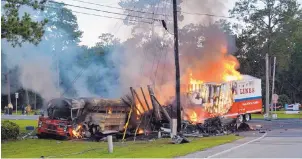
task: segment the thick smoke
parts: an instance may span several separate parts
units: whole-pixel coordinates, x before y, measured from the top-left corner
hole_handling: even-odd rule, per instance
[[[55,84],[57,83],[56,79],[56,75],[52,66],[53,60],[52,62],[51,54],[46,54],[44,49],[38,46],[38,47],[33,46],[30,44],[24,44],[21,48],[19,47],[14,48],[8,43],[3,39],[1,43],[2,47],[2,51],[6,56],[6,65],[8,69],[12,71],[11,69],[17,67],[19,74],[10,74],[11,81],[18,79],[19,83],[10,84],[16,89],[11,89],[11,93],[21,88],[29,89],[40,94],[44,99],[48,100],[54,97],[58,97],[60,95],[60,91]]]
[[[21,48],[12,48],[6,41],[2,41],[2,52],[7,57],[6,65],[8,69],[18,68],[18,74],[13,78],[18,79],[20,86],[38,93],[46,100],[59,96],[65,92],[64,96],[77,97],[85,97],[98,96],[112,98],[118,98],[129,92],[129,87],[133,87],[137,90],[141,85],[146,91],[147,85],[152,85],[159,100],[163,103],[175,95],[175,70],[172,33],[173,29],[167,19],[169,33],[160,26],[156,26],[152,33],[151,27],[137,26],[132,30],[133,36],[121,44],[122,47],[111,48],[102,56],[97,56],[93,51],[87,54],[87,48],[71,45],[64,49],[57,49],[56,47],[61,46],[62,41],[69,39],[64,30],[56,29],[54,34],[63,35],[59,38],[53,36],[54,32],[46,31],[43,41],[37,47],[30,44],[23,44]],[[219,75],[225,71],[213,71],[213,69],[221,67],[221,62],[230,60],[236,63],[236,59],[226,52],[233,52],[234,39],[223,32],[219,24],[208,23],[208,21],[199,20],[197,24],[187,24],[185,19],[182,23],[184,27],[180,28],[179,32],[180,52],[180,61],[182,84],[187,84],[187,78],[191,69],[195,77],[205,80],[216,80],[220,79]],[[216,13],[223,5],[215,3],[201,3],[196,1],[196,7],[202,5],[206,8],[205,12]],[[57,71],[57,63],[59,60],[59,75]],[[83,59],[83,54],[87,55],[87,59]],[[185,1],[180,5],[185,8]],[[58,79],[60,79],[60,86],[58,87]],[[167,3],[162,8],[167,8]],[[163,13],[167,11],[163,9]],[[89,64],[90,60],[94,60]]]
[[[228,10],[227,6],[230,2],[230,0],[186,0],[181,3],[181,10],[185,12],[196,13],[206,14],[211,15],[216,15],[225,16],[225,14]],[[213,16],[203,16],[195,14],[189,14],[183,13],[184,19],[180,24],[183,26],[189,23],[198,24],[205,24],[207,25],[220,18],[216,18]]]
[[[175,95],[175,70],[172,33],[173,33],[173,27],[171,27],[171,18],[164,17],[168,25],[168,32],[163,29],[162,26],[153,26],[153,27],[142,25],[136,25],[132,31],[134,37],[128,40],[124,43],[125,49],[123,56],[124,61],[120,68],[120,82],[124,90],[128,90],[129,86],[144,86],[151,84],[156,91],[157,97],[163,103]],[[229,73],[228,68],[225,68],[225,63],[235,64],[234,68],[238,68],[239,64],[235,57],[230,54],[236,50],[235,43],[235,39],[222,29],[221,23],[216,22],[217,18],[183,14],[184,19],[181,23],[181,27],[179,30],[179,41],[180,45],[179,49],[181,73],[181,80],[183,91],[187,88],[189,74],[192,73],[196,79],[212,82],[219,82],[223,81],[222,74]],[[181,10],[185,11],[223,15],[223,9],[225,9],[226,2],[221,0],[203,2],[196,0],[184,1],[180,4]],[[163,13],[159,9],[169,8],[159,4],[158,3],[159,13]]]
[[[109,72],[109,68],[104,66],[101,61],[89,61],[85,59],[86,54],[88,54],[84,48],[79,46],[75,43],[69,43],[72,41],[72,37],[62,29],[54,26],[54,22],[50,22],[46,27],[46,31],[41,42],[36,46],[29,43],[23,43],[21,47],[13,47],[5,40],[1,40],[2,50],[2,71],[6,72],[10,71],[10,93],[13,93],[19,89],[22,88],[30,90],[39,94],[47,101],[53,98],[63,96],[71,97],[84,96],[90,97],[93,96],[109,96],[106,90],[98,90],[99,87],[104,88],[104,85],[100,86],[98,82],[102,82],[107,89],[111,83],[107,82],[112,80],[110,75],[102,80],[98,80],[90,81],[91,77],[95,76],[99,77],[104,76]],[[44,19],[46,14],[42,13],[33,12],[28,8],[21,8],[20,13],[30,12],[36,20]],[[2,94],[7,94],[7,82],[2,73]],[[62,44],[65,40],[70,42],[66,45]],[[94,55],[93,51],[87,56]],[[81,59],[83,63],[81,64]],[[89,58],[93,59],[94,57]]]

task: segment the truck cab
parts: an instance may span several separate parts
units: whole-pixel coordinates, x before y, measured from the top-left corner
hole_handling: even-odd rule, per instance
[[[70,138],[73,136],[72,132],[73,128],[72,125],[71,110],[68,105],[68,101],[66,101],[63,99],[60,100],[58,99],[54,100],[51,100],[48,105],[48,107],[46,113],[45,113],[39,117],[38,122],[37,137],[42,138],[50,136],[62,137],[66,138]]]

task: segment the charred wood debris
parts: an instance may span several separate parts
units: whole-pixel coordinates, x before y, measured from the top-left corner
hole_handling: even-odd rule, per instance
[[[148,102],[145,93],[141,87],[141,93],[144,99],[145,100],[140,100],[138,93],[132,88],[130,87],[131,95],[127,95],[121,98],[127,105],[132,106],[131,110],[138,112],[138,114],[141,114],[139,118],[136,118],[136,121],[132,119],[131,124],[133,126],[126,127],[126,131],[125,140],[151,140],[157,138],[172,138],[173,143],[178,143],[189,142],[188,137],[200,137],[217,136],[226,135],[243,131],[250,131],[249,125],[244,123],[243,125],[238,123],[237,119],[221,117],[215,117],[207,119],[202,123],[195,123],[185,120],[182,121],[182,129],[181,133],[173,137],[171,135],[171,122],[172,118],[176,118],[176,108],[173,104],[161,105],[155,96],[154,92],[150,86],[148,86],[149,96],[150,94],[150,100],[152,105],[150,106]],[[136,102],[138,102],[141,106],[145,104],[146,106],[143,112],[138,108]],[[116,138],[123,138],[117,135]],[[132,123],[136,122],[136,124]]]

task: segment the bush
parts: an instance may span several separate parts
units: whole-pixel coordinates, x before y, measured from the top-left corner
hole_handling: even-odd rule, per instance
[[[4,140],[17,139],[18,136],[20,132],[20,129],[18,125],[12,122],[8,121],[4,121],[3,123],[2,121],[1,132],[1,140]]]
[[[283,108],[285,104],[290,104],[290,99],[287,95],[283,94],[282,94],[280,95],[279,96],[278,102],[279,100],[279,102],[282,106]]]

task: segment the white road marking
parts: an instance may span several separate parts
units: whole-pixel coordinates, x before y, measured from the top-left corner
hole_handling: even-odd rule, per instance
[[[233,150],[244,146],[253,142],[260,140],[266,136],[268,134],[266,133],[264,134],[260,137],[255,139],[242,144],[231,148],[220,152],[213,155],[207,157],[207,158],[211,158],[225,153],[228,152],[232,151]]]

